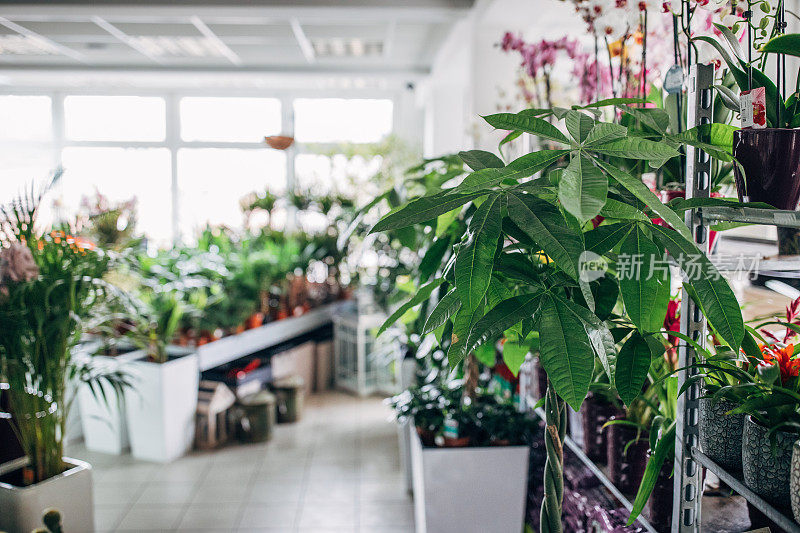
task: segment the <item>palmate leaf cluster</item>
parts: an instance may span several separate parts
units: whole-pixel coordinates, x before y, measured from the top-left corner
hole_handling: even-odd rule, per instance
[[[719,159],[730,159],[728,131],[721,125],[708,125],[675,136],[667,132],[668,117],[662,110],[631,107],[629,100],[616,99],[572,109],[532,110],[483,117],[495,128],[536,135],[551,147],[524,155],[506,164],[492,153],[475,150],[459,154],[471,170],[457,185],[436,190],[389,213],[373,227],[372,232],[395,231],[431,221],[453,211],[469,214],[465,229],[443,260],[402,310],[438,298],[422,332],[433,331],[447,344],[450,365],[456,365],[467,355],[502,338],[519,346],[538,338],[539,357],[558,395],[577,410],[587,393],[597,359],[626,404],[639,395],[652,361],[664,352],[660,333],[670,293],[669,269],[663,267],[665,250],[680,263],[691,260],[694,275],[688,281],[712,328],[727,345],[737,350],[746,334],[737,300],[727,283],[693,242],[680,214],[660,201],[631,170],[642,165],[657,168],[679,155],[680,145],[697,145]],[[635,119],[636,129],[600,120],[599,107],[614,106]],[[601,259],[609,266],[603,277],[593,280],[581,276],[582,260],[588,256]],[[622,276],[622,257],[637,258],[636,275]],[[595,229],[590,221],[600,214],[606,221]],[[657,217],[669,226],[652,223]],[[396,312],[386,325],[398,317]]]

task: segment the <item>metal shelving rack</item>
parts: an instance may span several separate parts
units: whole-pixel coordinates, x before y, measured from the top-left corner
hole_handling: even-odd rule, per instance
[[[728,472],[712,461],[698,449],[700,385],[694,384],[678,400],[678,414],[675,453],[675,467],[672,533],[700,533],[702,521],[702,466],[714,473],[735,491],[782,528],[792,533],[800,533],[800,525],[745,486],[739,475]],[[716,222],[737,222],[800,228],[800,212],[750,208],[707,207],[686,210],[685,221],[701,251],[709,236],[709,224]],[[712,102],[713,66],[696,64],[692,66],[689,77],[687,128],[710,123],[712,114]],[[710,156],[700,149],[687,147],[686,198],[708,198],[710,190]],[[702,346],[706,338],[706,319],[684,289],[682,298],[680,331]],[[678,348],[679,368],[685,368],[696,360],[696,353],[682,340]],[[679,371],[679,387],[684,383],[694,369]]]

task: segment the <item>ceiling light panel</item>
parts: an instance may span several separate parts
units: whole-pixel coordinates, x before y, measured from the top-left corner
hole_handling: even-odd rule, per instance
[[[135,36],[130,38],[154,57],[224,57],[217,43],[205,37],[196,37],[152,36]]]

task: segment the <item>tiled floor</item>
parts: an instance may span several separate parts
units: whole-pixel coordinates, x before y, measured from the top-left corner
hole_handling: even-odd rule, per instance
[[[255,445],[235,445],[215,452],[195,453],[166,466],[136,461],[129,456],[115,457],[91,453],[80,447],[70,450],[71,455],[86,460],[93,464],[97,532],[116,531],[236,531],[330,533],[410,533],[414,531],[413,509],[400,470],[396,429],[389,419],[389,412],[379,399],[358,399],[342,394],[333,393],[308,397],[303,419],[294,425],[279,425],[270,443]]]

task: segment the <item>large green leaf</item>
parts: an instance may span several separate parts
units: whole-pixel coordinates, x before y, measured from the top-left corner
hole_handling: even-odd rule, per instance
[[[475,192],[468,194],[455,194],[445,191],[414,200],[402,207],[387,214],[371,229],[370,233],[387,231],[406,227],[431,220],[485,194],[481,192]]]
[[[693,270],[685,273],[689,278],[687,282],[691,284],[710,323],[726,343],[734,350],[738,350],[744,336],[744,325],[740,307],[733,292],[728,284],[708,258],[692,243],[685,240],[672,229],[653,225],[652,230],[656,239],[679,263],[684,271]]]
[[[584,234],[586,250],[591,251],[599,255],[604,255],[622,241],[632,228],[632,224],[628,223],[618,223],[602,225]]]
[[[617,106],[631,104],[645,104],[647,100],[640,98],[624,98],[612,98],[604,99],[579,107],[580,109],[599,108],[597,107]]]
[[[609,379],[609,383],[613,383],[613,377],[615,373],[616,361],[617,356],[614,338],[611,332],[606,324],[598,318],[596,314],[581,306],[571,301],[558,296],[554,296],[565,308],[571,312],[582,322],[584,331],[588,337],[593,349]]]
[[[800,34],[792,33],[778,36],[767,42],[760,50],[763,53],[776,53],[800,57]]]
[[[545,254],[549,256],[557,265],[573,279],[577,279],[578,271],[577,267],[580,256],[584,250],[582,235],[569,226],[566,220],[558,208],[531,195],[508,194],[508,213],[513,222],[541,247]]]
[[[593,145],[590,149],[594,152],[609,156],[650,161],[658,168],[667,160],[680,155],[677,149],[662,142],[654,141],[640,137],[628,137],[601,144]]]
[[[596,159],[597,163],[613,178],[623,187],[630,192],[688,240],[691,240],[691,234],[682,219],[667,206],[663,204],[653,192],[639,179],[634,177],[610,163],[605,162],[600,159]]]
[[[586,138],[583,146],[590,147],[597,144],[601,144],[621,139],[627,136],[627,128],[618,124],[610,123],[600,123],[595,125]]]
[[[598,215],[606,202],[608,190],[608,178],[588,159],[581,155],[573,156],[570,163],[564,171],[559,184],[559,199],[565,210],[577,218],[583,224]]]
[[[669,126],[670,119],[668,113],[662,109],[654,108],[641,108],[626,106],[621,106],[621,109],[635,118],[639,120],[645,125],[662,134],[666,132]]]
[[[627,406],[631,405],[632,401],[641,393],[646,379],[651,362],[651,351],[649,345],[639,333],[635,330],[619,351],[616,361],[615,386],[620,397]]]
[[[493,265],[493,258],[501,231],[501,219],[502,195],[495,194],[490,196],[478,207],[471,220],[469,225],[465,244],[459,249],[455,266],[456,288],[465,308],[470,311],[476,308],[484,296],[490,282]]]
[[[462,357],[488,340],[495,338],[511,327],[518,323],[531,318],[536,314],[540,304],[541,293],[532,293],[513,297],[501,302],[494,307],[485,315],[475,322],[469,333],[468,337],[462,346],[458,355]]]
[[[447,355],[449,364],[451,368],[455,367],[474,347],[468,350],[467,343],[472,331],[482,314],[483,310],[481,305],[473,311],[468,311],[462,307],[453,318],[452,323],[451,343]]]
[[[570,144],[569,139],[555,126],[543,119],[527,114],[500,113],[482,117],[486,122],[497,129],[508,130],[518,130],[538,136],[547,139],[565,144]]]
[[[565,124],[568,131],[575,141],[579,143],[583,143],[594,126],[595,122],[593,118],[580,111],[574,110],[570,110],[566,112],[565,119]]]
[[[527,345],[511,341],[506,341],[503,345],[502,354],[503,360],[515,377],[517,376],[520,368],[530,350]]]
[[[427,318],[421,334],[424,335],[440,327],[456,313],[461,308],[461,301],[455,289],[451,289],[439,302]]]
[[[621,293],[627,314],[640,331],[647,333],[659,331],[663,325],[670,293],[670,280],[668,263],[664,259],[663,249],[658,246],[644,234],[640,227],[636,226],[623,243],[620,249],[617,266]]]
[[[378,331],[378,336],[391,326],[406,312],[417,305],[428,299],[434,289],[443,283],[444,278],[439,278],[425,285],[420,288],[416,295],[407,302],[399,307],[381,326]]]
[[[565,301],[548,294],[542,296],[538,315],[538,327],[540,338],[540,360],[556,393],[577,411],[580,407],[588,392],[594,368],[594,351],[589,337],[585,334],[584,325],[577,315],[565,305]]]
[[[609,198],[601,210],[600,213],[603,217],[612,219],[625,220],[637,220],[646,222],[650,220],[645,214],[634,206],[620,201]]]
[[[467,151],[461,151],[458,155],[469,167],[475,171],[487,168],[501,168],[505,166],[502,160],[496,155],[486,151],[480,150],[471,150]]]
[[[505,167],[501,169],[491,168],[483,169],[472,173],[466,176],[460,185],[451,190],[450,194],[474,194],[497,186],[505,180],[527,178],[551,165],[561,157],[567,154],[570,150],[542,150],[524,155],[511,162]]]

